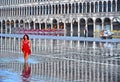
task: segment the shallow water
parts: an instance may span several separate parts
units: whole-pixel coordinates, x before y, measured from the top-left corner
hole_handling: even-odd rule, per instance
[[[119,82],[120,80],[120,70],[119,72],[120,66],[120,56],[112,57],[99,57],[98,59],[98,56],[90,56],[89,57],[85,55],[84,56],[78,56],[77,54],[73,56],[74,55],[67,55],[63,58],[59,57],[55,58],[51,56],[52,57],[46,57],[43,55],[31,55],[29,59],[28,64],[31,69],[31,72],[29,78],[25,78],[21,76],[22,72],[24,68],[24,61],[22,55],[22,54],[7,53],[3,52],[0,55],[3,58],[0,58],[0,82],[16,82],[17,79],[17,82]],[[80,58],[82,57],[82,59]],[[10,57],[12,58],[9,58]]]

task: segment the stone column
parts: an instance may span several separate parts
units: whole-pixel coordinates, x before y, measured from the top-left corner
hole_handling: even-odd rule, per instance
[[[33,28],[36,29],[35,24],[37,22],[33,22],[34,26]]]
[[[104,19],[102,17],[102,30],[104,30]]]
[[[95,2],[93,2],[94,7],[93,11],[95,14]]]
[[[73,36],[73,21],[71,21],[71,36]]]
[[[31,29],[30,24],[30,22],[28,22],[28,28]]]
[[[1,27],[0,25],[1,31],[2,34],[3,32],[2,22],[0,20],[1,24]]]
[[[94,38],[96,34],[96,30],[95,26],[96,24],[95,23],[95,19],[93,19],[93,30],[94,34],[93,32],[93,36]]]
[[[109,30],[113,31],[113,27],[112,18],[111,19],[111,29]]]
[[[103,4],[103,0],[102,2],[102,13],[103,11],[104,7]]]
[[[66,21],[64,21],[64,37],[66,34]]]
[[[117,0],[115,0],[115,6],[116,4],[115,11],[116,13],[117,11]]]
[[[41,23],[39,23],[39,28],[41,31]]]
[[[90,3],[90,9],[89,7],[90,11],[89,13],[91,13],[91,1]]]
[[[69,12],[69,4],[67,4],[67,9],[68,7],[67,14],[71,14]]]
[[[45,29],[47,29],[47,23],[45,21]]]
[[[64,13],[62,14],[65,14],[65,4],[64,7]]]
[[[80,35],[80,22],[78,17],[78,38]]]
[[[57,29],[59,29],[59,21],[57,24]]]
[[[89,18],[86,18],[85,23],[86,23],[85,27],[87,31],[86,36],[87,38],[88,36],[88,26],[87,19]]]
[[[108,2],[106,2],[106,12],[108,12]]]

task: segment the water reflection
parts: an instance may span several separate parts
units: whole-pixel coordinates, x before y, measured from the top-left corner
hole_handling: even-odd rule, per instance
[[[104,48],[108,48],[109,49],[113,48],[113,43],[107,42],[102,42],[101,44],[100,42],[100,47]]]
[[[30,82],[30,78],[29,80],[31,72],[31,68],[29,64],[28,63],[24,63],[23,69],[22,72],[22,81],[25,82]]]

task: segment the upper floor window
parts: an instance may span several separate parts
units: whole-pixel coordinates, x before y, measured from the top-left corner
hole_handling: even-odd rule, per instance
[[[61,5],[59,3],[59,14],[61,14]]]
[[[88,1],[87,6],[87,13],[91,12],[90,11],[90,3]]]
[[[83,3],[83,13],[86,13],[86,3]]]
[[[106,1],[104,1],[103,6],[104,7],[103,11],[106,12]]]
[[[95,12],[98,12],[98,2],[95,2]]]
[[[82,13],[82,3],[80,3],[79,6],[79,13]]]
[[[112,10],[113,12],[116,11],[116,7],[115,0],[113,0],[112,5]]]
[[[64,5],[62,3],[62,14],[64,14]]]
[[[93,14],[94,10],[94,5],[92,1],[91,6],[91,11]]]
[[[102,2],[100,0],[99,5],[99,12],[102,12]]]
[[[72,13],[74,13],[74,2],[72,5]]]
[[[69,4],[69,13],[71,13],[71,4]]]
[[[108,12],[111,12],[111,1],[108,1]]]
[[[76,13],[78,13],[78,3],[76,3]]]
[[[120,0],[117,0],[117,11],[120,11]]]
[[[67,4],[65,4],[65,12],[67,15],[67,11],[68,9]]]

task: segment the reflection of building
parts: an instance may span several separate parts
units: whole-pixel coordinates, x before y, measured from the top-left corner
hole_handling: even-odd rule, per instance
[[[14,28],[18,28],[37,29],[55,28],[57,29],[61,28],[65,30],[66,31],[66,35],[75,36],[84,36],[84,28],[86,25],[88,32],[88,36],[90,37],[99,36],[99,32],[103,29],[116,30],[120,30],[120,21],[119,23],[120,15],[120,0],[108,0],[110,1],[102,0],[83,0],[85,1],[79,0],[43,0],[14,0],[16,1],[8,0],[1,0],[0,3],[0,32],[3,33],[11,33],[12,30],[10,29]],[[97,34],[94,32],[98,32]]]

